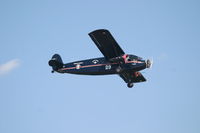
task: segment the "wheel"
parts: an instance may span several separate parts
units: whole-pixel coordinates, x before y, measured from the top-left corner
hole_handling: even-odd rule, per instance
[[[54,73],[54,70],[52,70],[51,73]]]
[[[122,69],[120,66],[116,68],[116,72],[119,73],[123,70]]]
[[[127,87],[131,88],[135,85],[133,83],[129,83],[128,82]]]

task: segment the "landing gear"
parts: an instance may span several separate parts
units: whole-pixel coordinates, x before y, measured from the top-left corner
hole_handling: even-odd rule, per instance
[[[131,88],[135,85],[133,83],[129,83],[128,82],[127,87]]]
[[[54,73],[56,71],[52,70],[51,73]]]

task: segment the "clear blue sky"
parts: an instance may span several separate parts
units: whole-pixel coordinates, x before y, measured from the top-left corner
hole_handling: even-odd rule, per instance
[[[82,1],[74,0],[6,0],[0,0],[0,7],[0,107],[0,133],[110,133],[200,133],[200,80],[199,76],[200,60],[200,2],[196,0],[126,0],[122,1],[114,0],[86,0]],[[51,74],[51,69],[48,65],[48,61],[54,53],[59,53],[62,57],[64,62],[68,62],[95,57],[101,57],[102,55],[87,34],[93,30],[102,28],[109,29],[126,53],[135,54],[144,58],[154,58],[154,65],[152,69],[143,71],[143,75],[147,78],[147,82],[135,85],[133,89],[127,89],[125,82],[116,75],[110,76],[81,76],[66,74]]]

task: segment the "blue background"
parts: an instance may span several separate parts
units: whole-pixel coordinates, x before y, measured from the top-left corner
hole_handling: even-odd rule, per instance
[[[200,47],[200,2],[197,0],[138,0],[102,0],[98,1],[92,0],[86,0],[82,1],[74,0],[17,0],[0,0],[0,65],[13,59],[20,59],[20,66],[8,74],[0,76],[0,132],[3,133],[68,133],[131,133],[135,132],[140,133],[200,133],[200,98],[199,59],[200,55],[199,51]],[[142,71],[143,75],[147,78],[147,82],[135,85],[132,89],[127,88],[123,80],[116,75],[106,76],[81,76],[66,74],[51,74],[51,69],[48,65],[48,61],[54,53],[59,53],[62,57],[64,62],[68,62],[96,57],[101,57],[102,55],[87,34],[94,30],[103,28],[109,29],[117,41],[126,53],[133,54],[143,57],[144,59],[153,58],[154,62],[153,68]]]

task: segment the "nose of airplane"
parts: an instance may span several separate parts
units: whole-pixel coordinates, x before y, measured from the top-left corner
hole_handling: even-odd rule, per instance
[[[153,60],[147,59],[146,62],[146,66],[147,68],[151,68],[153,64]]]

